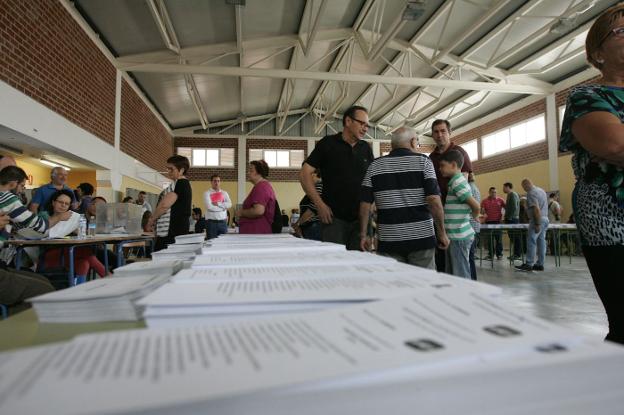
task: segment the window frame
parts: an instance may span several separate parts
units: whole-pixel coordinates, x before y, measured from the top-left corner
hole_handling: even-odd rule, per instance
[[[236,149],[232,147],[222,147],[217,148],[199,147],[176,147],[176,154],[184,153],[187,158],[190,151],[190,168],[215,168],[232,169],[236,168]],[[218,151],[218,160],[219,160],[217,165],[210,165],[206,164],[208,159],[207,151],[214,151]],[[204,151],[205,157],[205,164],[194,164],[194,151]],[[223,150],[232,150],[232,165],[223,165]]]
[[[481,159],[486,159],[491,157],[500,155],[537,144],[547,140],[546,121],[545,113],[541,113],[537,115],[495,131],[480,138],[481,154]],[[527,124],[539,118],[542,118],[544,130],[544,136],[538,140],[527,142],[526,133],[524,139],[526,143],[512,147],[511,132],[512,128]],[[499,134],[505,131],[508,131],[508,147],[504,150],[492,152],[486,155],[484,142],[488,138]]]
[[[301,149],[286,149],[264,148],[250,148],[247,153],[248,161],[252,161],[251,152],[254,151],[262,151],[262,159],[265,160],[271,169],[286,170],[299,170],[302,166],[299,164],[293,164],[293,152],[301,152],[302,162],[305,161],[306,154],[305,150]],[[279,154],[288,152],[288,166],[278,166],[280,157]],[[266,152],[275,152],[275,165],[271,165],[267,159]]]

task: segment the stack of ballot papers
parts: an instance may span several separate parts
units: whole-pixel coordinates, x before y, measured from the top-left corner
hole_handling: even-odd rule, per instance
[[[243,255],[232,253],[222,253],[224,252],[212,253],[209,251],[195,257],[192,266],[195,269],[234,268],[240,268],[252,266],[266,266],[283,267],[296,265],[309,267],[321,265],[362,264],[371,264],[396,263],[395,260],[389,257],[356,251],[337,250],[333,251],[316,252],[312,254],[306,250],[294,249],[285,255],[284,253],[250,252]]]
[[[164,285],[138,302],[145,307],[144,319],[149,327],[167,327],[196,325],[241,319],[256,315],[288,313],[298,311],[312,311],[408,295],[421,290],[440,290],[461,286],[489,295],[500,294],[500,288],[438,273],[433,271],[394,262],[385,264],[342,265],[309,267],[303,266],[277,267],[263,266],[240,268],[189,269],[181,271],[172,278],[172,282]]]
[[[204,242],[205,238],[206,237],[204,233],[197,233],[195,234],[179,235],[175,237],[175,244],[194,244],[198,243],[200,244]]]
[[[509,307],[505,302],[464,287],[424,289],[407,296],[311,313],[298,313],[197,327],[124,331],[80,336],[70,342],[0,354],[0,414],[41,413],[49,414],[124,413],[311,414],[514,414],[620,414],[623,406],[624,356],[623,348],[590,342],[575,333]]]
[[[73,323],[115,321],[135,321],[141,319],[142,307],[136,301],[166,282],[170,276],[137,276],[133,278],[102,278],[62,290],[49,293],[27,300],[32,303],[40,322],[49,323]]]
[[[165,260],[161,261],[141,261],[119,267],[114,270],[113,277],[124,277],[147,276],[171,276],[175,274],[183,268],[183,262],[179,260]]]

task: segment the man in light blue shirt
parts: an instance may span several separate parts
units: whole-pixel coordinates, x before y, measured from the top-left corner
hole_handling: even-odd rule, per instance
[[[522,180],[522,187],[527,193],[527,212],[529,219],[529,227],[527,237],[527,251],[526,262],[516,268],[522,271],[543,271],[545,258],[546,246],[545,235],[549,224],[548,215],[547,195],[544,190],[536,186],[528,179]],[[537,260],[535,260],[536,255],[537,250]]]
[[[45,209],[48,202],[53,194],[60,190],[64,189],[69,190],[72,194],[72,202],[71,209],[77,209],[78,207],[73,191],[66,183],[68,176],[67,170],[62,167],[54,167],[51,171],[51,181],[49,184],[39,187],[35,192],[29,208],[32,212],[36,213]]]

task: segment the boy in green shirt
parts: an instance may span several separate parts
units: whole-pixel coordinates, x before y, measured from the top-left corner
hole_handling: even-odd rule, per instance
[[[446,257],[446,272],[450,274],[465,278],[471,279],[469,257],[470,248],[474,237],[474,231],[470,223],[471,213],[474,218],[479,217],[480,207],[472,195],[471,189],[466,179],[461,172],[464,161],[463,155],[458,151],[452,150],[442,155],[440,163],[440,171],[444,177],[450,178],[448,185],[448,193],[444,207],[444,225],[450,242]]]

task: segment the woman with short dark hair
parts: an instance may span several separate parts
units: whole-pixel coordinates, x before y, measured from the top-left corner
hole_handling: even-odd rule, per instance
[[[267,179],[269,172],[269,165],[263,160],[256,160],[250,162],[247,172],[247,178],[255,185],[243,203],[242,209],[237,210],[236,216],[239,217],[239,232],[243,234],[268,234],[272,233],[272,225],[274,218],[276,201],[276,197],[273,189],[270,183]]]
[[[173,182],[159,195],[158,203],[152,216],[148,222],[147,229],[154,229],[156,234],[156,239],[154,251],[158,251],[163,249],[175,242],[175,236],[188,234],[191,214],[192,196],[192,190],[189,181],[186,176],[190,165],[189,160],[183,156],[175,155],[167,159],[167,175]]]

